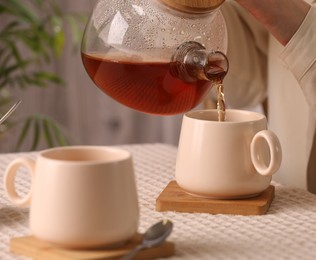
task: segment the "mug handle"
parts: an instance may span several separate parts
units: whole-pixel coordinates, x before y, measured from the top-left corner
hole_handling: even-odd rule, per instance
[[[255,135],[252,140],[250,149],[251,151],[251,159],[254,166],[258,173],[264,176],[272,176],[280,167],[282,159],[282,151],[280,143],[278,138],[272,131],[268,130],[262,130]],[[268,164],[265,160],[262,146],[264,145],[263,142],[265,142],[269,148],[270,156],[270,160]]]
[[[22,207],[26,207],[30,205],[32,194],[32,186],[34,181],[35,175],[35,161],[29,158],[23,158],[18,158],[12,161],[7,168],[5,173],[4,176],[4,183],[5,193],[8,198],[15,206]],[[20,197],[17,192],[15,186],[15,178],[17,171],[21,166],[25,166],[29,171],[31,174],[31,188],[27,195],[24,197]]]

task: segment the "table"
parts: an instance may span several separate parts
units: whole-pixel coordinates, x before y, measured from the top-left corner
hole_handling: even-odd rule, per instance
[[[169,212],[155,212],[155,201],[160,193],[174,176],[174,171],[177,148],[163,144],[142,144],[140,145],[125,145],[121,147],[132,152],[134,160],[137,182],[141,216],[139,229],[142,233],[147,227],[164,218],[168,218],[174,222],[174,230],[169,239],[176,243],[176,256],[169,259],[257,259],[297,259],[312,260],[316,259],[316,196],[298,188],[285,187],[277,183],[273,183],[276,187],[276,194],[270,209],[266,215],[260,216],[248,216],[196,214]],[[25,235],[30,233],[28,226],[28,209],[19,209],[12,206],[4,196],[3,185],[0,185],[0,259],[6,260],[17,259],[28,259],[8,253],[8,243],[10,238]],[[3,172],[10,161],[19,156],[23,155],[35,158],[37,152],[18,154],[0,154],[0,179],[3,180]],[[17,177],[17,191],[24,195],[30,187],[29,177],[22,169]]]

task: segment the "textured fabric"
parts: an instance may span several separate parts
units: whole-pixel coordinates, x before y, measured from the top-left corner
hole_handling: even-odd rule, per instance
[[[316,196],[302,189],[287,187],[274,183],[276,190],[275,198],[267,214],[262,216],[248,216],[196,214],[169,212],[163,213],[155,211],[155,200],[169,182],[174,179],[174,170],[177,151],[175,147],[161,144],[146,144],[120,146],[132,152],[134,160],[139,198],[140,212],[140,232],[144,232],[150,225],[164,218],[172,220],[174,224],[174,230],[169,239],[176,243],[176,256],[168,259],[230,259],[235,260],[254,259],[259,260],[272,259],[297,259],[312,260],[316,259],[316,252],[315,248],[316,240]],[[17,260],[26,258],[8,253],[8,245],[10,238],[30,234],[28,227],[28,209],[19,209],[11,206],[4,194],[3,185],[0,185],[0,260]],[[26,194],[30,186],[29,177],[22,168],[17,177],[17,189],[20,194]],[[11,161],[19,155],[15,154],[2,154],[0,158],[0,177],[2,181],[4,170]],[[32,153],[22,154],[34,158],[36,154]]]

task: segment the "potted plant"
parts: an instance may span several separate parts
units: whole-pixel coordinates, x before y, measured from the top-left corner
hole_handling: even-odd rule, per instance
[[[65,32],[66,27],[70,28],[72,33],[71,36],[76,48],[81,39],[83,29],[86,19],[85,15],[74,13],[65,13],[55,0],[0,0],[0,18],[1,22],[0,27],[0,114],[4,114],[13,103],[12,89],[17,87],[27,91],[28,88],[33,87],[45,88],[53,85],[61,86],[66,84],[58,75],[51,71],[43,69],[43,64],[48,64],[61,55],[66,37]],[[18,124],[22,124],[20,133],[17,139],[16,150],[18,151],[28,136],[32,136],[32,140],[30,150],[35,150],[42,138],[48,147],[59,145],[59,146],[68,144],[67,138],[60,125],[50,117],[40,114],[34,114],[25,118],[20,122],[14,121],[11,117],[0,130],[2,134]]]

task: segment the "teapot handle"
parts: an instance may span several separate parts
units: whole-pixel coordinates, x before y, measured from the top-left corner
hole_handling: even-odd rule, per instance
[[[4,183],[5,193],[8,198],[15,206],[22,207],[26,207],[30,205],[32,194],[32,187],[34,182],[35,176],[35,161],[32,159],[24,157],[20,158],[18,158],[11,162],[7,168],[5,173],[4,176]],[[29,192],[26,196],[22,197],[19,196],[16,190],[15,183],[15,179],[17,171],[17,170],[23,166],[27,168],[31,175],[31,188]]]

